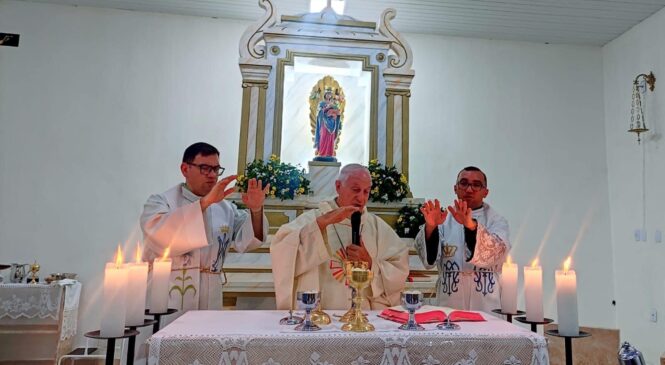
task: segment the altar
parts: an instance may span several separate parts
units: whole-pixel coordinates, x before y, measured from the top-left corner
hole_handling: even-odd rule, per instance
[[[344,364],[362,365],[377,364],[413,364],[536,365],[549,365],[549,359],[546,339],[542,336],[512,324],[486,313],[481,313],[487,321],[481,322],[460,322],[461,330],[448,332],[435,329],[437,324],[424,324],[426,330],[417,332],[397,330],[398,324],[377,317],[378,311],[367,311],[368,317],[377,331],[364,333],[342,332],[340,323],[336,321],[317,332],[297,332],[290,326],[279,325],[279,320],[287,313],[283,311],[190,311],[185,314],[149,338],[149,364],[245,365]],[[334,317],[343,311],[328,311]]]

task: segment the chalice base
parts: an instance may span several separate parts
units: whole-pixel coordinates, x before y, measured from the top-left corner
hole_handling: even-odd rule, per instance
[[[318,331],[322,328],[315,324],[306,322],[303,322],[295,327],[294,329],[298,331],[307,331],[305,332],[314,331]]]
[[[331,323],[331,319],[329,315],[323,311],[318,309],[311,312],[311,321],[316,325],[327,325]]]
[[[412,331],[422,331],[426,329],[422,326],[416,323],[406,323],[399,326],[400,331],[401,330]]]
[[[452,331],[459,330],[461,327],[457,324],[446,321],[447,322],[443,322],[437,325],[437,329],[441,330]]]

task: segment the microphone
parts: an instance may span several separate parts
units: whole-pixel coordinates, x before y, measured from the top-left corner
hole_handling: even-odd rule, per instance
[[[361,212],[355,212],[351,215],[352,237],[352,244],[355,245],[360,246],[360,230],[361,216]]]

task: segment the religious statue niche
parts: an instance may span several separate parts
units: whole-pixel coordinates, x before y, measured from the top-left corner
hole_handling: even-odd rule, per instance
[[[310,123],[312,130],[315,153],[314,161],[336,162],[336,152],[338,147],[344,120],[344,113],[346,102],[343,89],[333,77],[328,75],[321,79],[317,83],[312,89],[309,99],[310,109]]]

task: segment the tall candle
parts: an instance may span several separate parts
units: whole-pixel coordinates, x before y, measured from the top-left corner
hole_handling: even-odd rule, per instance
[[[535,259],[530,267],[524,267],[525,295],[526,317],[528,321],[539,322],[543,321],[542,285],[542,270],[538,263],[538,259]]]
[[[508,256],[507,261],[502,265],[501,282],[501,311],[504,313],[509,313],[513,314],[517,313],[517,293],[518,271],[518,265],[512,262],[510,256]]]
[[[142,261],[140,248],[137,244],[136,260],[134,263],[128,264],[128,292],[131,293],[128,297],[126,312],[126,326],[136,326],[143,325],[145,317],[147,283],[148,271],[148,263]]]
[[[171,270],[171,259],[168,258],[169,248],[164,251],[164,256],[160,259],[155,259],[153,263],[152,278],[151,283],[150,304],[149,308],[151,313],[163,313],[167,312],[169,295],[169,282]]]
[[[127,287],[127,270],[123,263],[122,253],[119,246],[115,262],[106,263],[104,278],[103,295],[100,330],[100,335],[104,337],[118,337],[123,336],[125,325]]]
[[[556,296],[557,300],[558,326],[559,334],[570,336],[575,336],[579,334],[578,311],[577,304],[576,281],[576,274],[574,270],[570,270],[571,256],[564,263],[564,269],[555,271]]]

